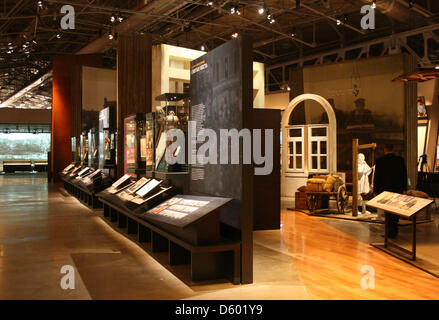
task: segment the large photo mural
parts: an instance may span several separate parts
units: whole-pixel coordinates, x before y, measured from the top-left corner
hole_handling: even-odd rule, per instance
[[[304,92],[320,95],[328,100],[334,109],[337,121],[337,150],[338,158],[337,165],[339,170],[352,170],[352,139],[358,138],[361,145],[374,142],[379,144],[375,154],[375,158],[381,155],[384,144],[389,143],[394,144],[396,152],[402,155],[404,148],[404,85],[391,81],[403,73],[403,56],[397,56],[383,57],[352,61],[322,66],[304,67],[303,72]],[[321,107],[315,106],[315,102],[305,101],[304,120],[308,123],[328,123],[327,116]]]

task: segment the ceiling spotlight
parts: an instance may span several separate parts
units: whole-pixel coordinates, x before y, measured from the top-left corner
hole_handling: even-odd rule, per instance
[[[205,51],[205,47],[204,44],[202,44],[200,49],[202,50],[200,51]]]
[[[435,69],[438,70],[439,70],[439,65],[435,66]]]
[[[125,19],[121,16],[118,16],[117,20],[120,22],[121,22]]]
[[[208,6],[212,6],[213,5],[213,1],[209,1],[208,4]]]
[[[114,35],[110,33],[108,36],[109,40],[113,40],[114,39]]]
[[[258,14],[261,15],[265,12],[266,8],[266,6],[265,1],[263,7],[260,7],[258,10]]]
[[[38,2],[37,0],[37,5],[39,8],[43,8],[43,1],[39,0]]]
[[[236,10],[236,9],[233,5],[230,10],[231,15],[232,14],[235,14]]]
[[[376,0],[373,0],[371,8],[372,7],[374,10],[376,7]]]
[[[291,89],[289,85],[287,87],[287,91],[291,91]]]
[[[33,39],[32,42],[33,44],[37,45],[38,43],[36,39]]]
[[[61,38],[61,33],[58,32],[56,35],[56,38],[59,39]]]
[[[238,7],[236,10],[237,15],[240,15],[241,13]]]
[[[341,21],[339,17],[337,17],[336,20],[337,25],[341,25]]]
[[[296,36],[296,28],[293,28],[293,30],[291,36],[294,37]]]
[[[116,17],[113,13],[110,18],[110,20],[113,24],[116,20]]]
[[[270,20],[270,24],[276,23],[275,22],[275,20],[273,16]]]
[[[232,34],[233,39],[234,38],[236,38],[240,35],[236,32]]]

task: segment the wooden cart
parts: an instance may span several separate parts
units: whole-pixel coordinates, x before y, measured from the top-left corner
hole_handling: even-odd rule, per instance
[[[309,211],[312,212],[317,208],[319,201],[324,196],[328,196],[329,198],[333,197],[336,201],[337,209],[340,214],[344,214],[348,202],[349,196],[347,191],[345,185],[341,185],[336,192],[314,191],[306,191],[306,203]]]

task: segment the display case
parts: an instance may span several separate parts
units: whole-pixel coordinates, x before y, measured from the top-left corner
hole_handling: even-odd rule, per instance
[[[89,146],[88,139],[88,133],[85,131],[83,131],[80,137],[80,155],[79,160],[81,165],[88,165],[88,150]]]
[[[79,148],[78,139],[75,137],[71,137],[71,156],[72,154],[71,162],[74,164],[79,163],[79,153],[80,155]]]
[[[88,145],[89,143],[88,152],[88,165],[90,168],[97,169],[99,166],[99,132],[94,128],[89,130],[88,135]]]
[[[98,164],[99,169],[108,169],[109,173],[112,178],[116,177],[116,133],[115,112],[114,107],[110,106],[100,111],[99,118],[99,166]]]
[[[145,115],[140,113],[130,116],[124,119],[124,174],[128,174],[134,177],[142,175],[145,171],[146,165],[145,161],[145,157],[142,158],[141,144],[140,138],[143,136],[145,123]]]
[[[174,142],[167,137],[168,130],[173,129],[179,129],[184,133],[185,139],[185,145],[187,145],[187,138],[189,114],[189,94],[183,93],[167,93],[156,97],[156,101],[160,101],[163,105],[157,108],[155,119],[155,152],[154,171],[162,173],[188,173],[187,158],[187,153],[184,155],[185,159],[184,164],[174,163],[176,164],[169,164],[166,160],[166,148]],[[184,150],[188,150],[183,146],[177,146],[174,150],[174,156],[176,157]]]

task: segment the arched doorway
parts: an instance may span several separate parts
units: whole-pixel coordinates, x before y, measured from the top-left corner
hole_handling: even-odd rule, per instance
[[[318,95],[312,94],[302,94],[293,99],[283,113],[281,125],[282,135],[282,162],[281,189],[282,197],[293,198],[297,188],[305,184],[309,174],[323,172],[328,173],[335,173],[337,170],[337,131],[336,116],[333,108],[329,102],[324,98]],[[312,100],[318,103],[323,108],[327,115],[328,123],[324,125],[319,124],[304,126],[291,126],[290,121],[291,115],[294,109],[300,104],[307,100]]]

